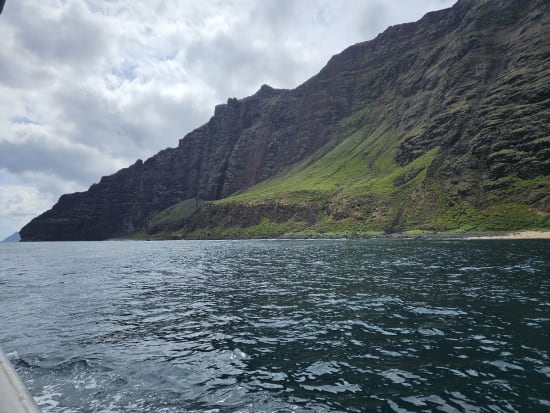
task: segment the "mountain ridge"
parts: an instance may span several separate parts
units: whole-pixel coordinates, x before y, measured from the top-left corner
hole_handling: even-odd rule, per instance
[[[392,26],[372,40],[352,45],[330,59],[320,72],[295,89],[274,89],[264,84],[254,95],[217,106],[210,121],[181,138],[177,147],[166,149],[92,185],[88,191],[62,196],[56,205],[21,229],[22,240],[101,239],[126,236],[144,230],[148,236],[193,237],[280,235],[303,231],[322,234],[333,231],[401,231],[492,230],[491,225],[477,223],[488,208],[495,207],[509,219],[519,214],[524,229],[549,226],[549,137],[550,67],[548,25],[548,4],[543,1],[461,0],[451,8],[429,13],[417,22]],[[472,225],[464,225],[465,219],[441,218],[453,210],[454,214],[472,214]],[[417,211],[399,200],[406,197]],[[321,182],[326,170],[333,172]],[[438,212],[429,204],[438,204]]]

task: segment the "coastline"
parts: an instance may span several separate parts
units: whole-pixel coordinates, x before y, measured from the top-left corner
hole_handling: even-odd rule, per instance
[[[518,231],[520,232],[515,232],[500,234],[494,234],[466,236],[465,238],[474,240],[477,239],[550,239],[550,231]]]
[[[383,233],[361,234],[362,233],[322,234],[267,234],[260,236],[225,236],[221,235],[208,237],[199,237],[171,236],[167,234],[163,234],[163,236],[146,236],[142,233],[127,237],[113,238],[106,239],[101,241],[156,241],[179,240],[292,240],[316,240],[347,239],[383,239],[410,240],[415,239],[438,240],[450,240],[454,239],[471,240],[541,240],[550,239],[550,230],[524,230],[520,231],[466,232],[419,232]],[[73,242],[86,241],[88,240],[72,240]],[[41,242],[39,241],[19,241],[22,242]],[[48,242],[57,242],[55,241],[45,241]],[[56,241],[59,242],[68,242],[66,241]]]
[[[151,241],[174,240],[261,240],[269,239],[276,240],[320,240],[343,239],[400,239],[404,240],[411,239],[444,240],[454,239],[473,240],[517,240],[540,239],[550,239],[550,231],[542,230],[523,230],[525,231],[503,232],[505,231],[486,232],[444,233],[446,232],[424,233],[391,233],[369,234],[334,234],[330,235],[324,234],[299,234],[252,236],[223,236],[201,237],[180,237],[174,236],[154,237],[139,237],[111,239],[111,241],[120,240]]]

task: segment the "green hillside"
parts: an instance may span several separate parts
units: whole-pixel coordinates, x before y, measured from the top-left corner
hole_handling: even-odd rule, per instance
[[[374,130],[366,126],[352,133],[340,144],[324,155],[317,154],[280,177],[268,180],[242,193],[203,205],[189,213],[188,201],[161,214],[150,224],[149,236],[205,238],[216,237],[327,236],[367,235],[398,232],[411,233],[513,231],[527,229],[550,229],[550,216],[526,203],[525,195],[544,191],[550,187],[550,177],[540,177],[532,180],[509,177],[507,188],[497,188],[480,193],[475,203],[480,204],[489,203],[486,208],[474,206],[472,200],[458,198],[446,192],[433,174],[434,165],[440,161],[440,147],[433,148],[406,165],[399,166],[395,159],[399,145],[408,135],[401,131],[394,131],[382,125]]]

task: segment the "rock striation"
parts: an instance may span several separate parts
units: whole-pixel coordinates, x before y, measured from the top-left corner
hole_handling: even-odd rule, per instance
[[[313,224],[322,213],[337,219],[371,220],[387,211],[386,229],[392,232],[427,224],[417,217],[437,197],[468,207],[486,209],[497,203],[523,204],[542,216],[550,212],[548,177],[550,172],[550,4],[547,0],[459,0],[452,8],[429,13],[417,22],[392,26],[372,40],[351,46],[332,58],[318,74],[293,90],[278,90],[264,84],[253,96],[242,99],[231,99],[216,108],[209,122],[183,137],[176,148],[169,148],[101,180],[85,192],[63,195],[52,209],[32,220],[20,232],[23,241],[52,240],[100,240],[125,236],[145,229],[161,211],[187,200],[199,200],[201,205],[179,224],[196,230],[202,225],[212,226],[224,216],[229,225],[249,225],[246,218],[254,215],[256,224],[263,216],[283,223],[281,204],[271,200],[251,211],[251,205],[235,210],[227,206],[204,202],[224,199],[275,177],[286,176],[320,162],[340,162],[335,154],[342,145],[350,144],[360,131],[366,138],[356,144],[374,174],[383,162],[406,171],[391,182],[397,191],[411,182],[421,182],[406,196],[418,199],[416,219],[412,220],[403,209],[368,193],[356,203],[363,213],[350,211],[350,197],[344,198],[335,190],[320,202],[302,205],[302,214],[296,205],[285,205],[292,217],[306,215]],[[423,168],[409,167],[433,150],[438,154]],[[350,175],[349,182],[361,177]]]

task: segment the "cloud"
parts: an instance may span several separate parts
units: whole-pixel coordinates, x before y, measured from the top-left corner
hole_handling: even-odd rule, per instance
[[[84,2],[77,0],[72,0],[68,2],[17,2],[14,8],[10,12],[15,31],[16,47],[33,52],[28,57],[42,64],[69,65],[73,68],[82,69],[87,65],[102,57],[110,46],[104,27],[105,22],[97,15],[90,12]],[[31,14],[33,18],[29,18]]]
[[[116,0],[101,2],[89,0],[8,0],[0,19],[0,171],[0,206],[6,206],[0,226],[0,239],[8,226],[5,221],[13,215],[13,222],[21,222],[14,211],[26,211],[28,216],[37,214],[48,208],[64,192],[85,189],[100,178],[134,162],[138,158],[145,159],[163,148],[176,145],[179,138],[202,124],[212,115],[214,106],[230,97],[242,97],[252,94],[264,83],[283,88],[295,87],[319,71],[329,58],[351,44],[370,39],[389,25],[416,20],[428,11],[449,6],[453,0],[420,0],[414,1],[350,0],[338,2],[330,0],[251,0],[198,2],[194,0]]]
[[[9,217],[11,216],[22,217],[26,219],[36,214],[36,211],[46,207],[49,200],[41,200],[43,198],[39,191],[34,188],[25,186],[11,185],[0,186],[0,217]]]
[[[37,211],[43,211],[50,207],[54,200],[51,195],[42,193],[37,189],[29,186],[13,185],[0,185],[0,228],[3,232],[0,236],[0,241],[15,232],[37,215]]]
[[[10,141],[6,140],[0,141],[0,165],[10,173],[15,174],[30,172],[48,174],[59,179],[79,184],[92,181],[97,178],[97,170],[115,170],[124,166],[125,162],[117,162],[111,158],[105,158],[98,149],[61,138],[55,138],[41,133],[39,126],[37,133],[29,133],[29,128],[25,128],[21,133],[16,135],[17,139]]]

